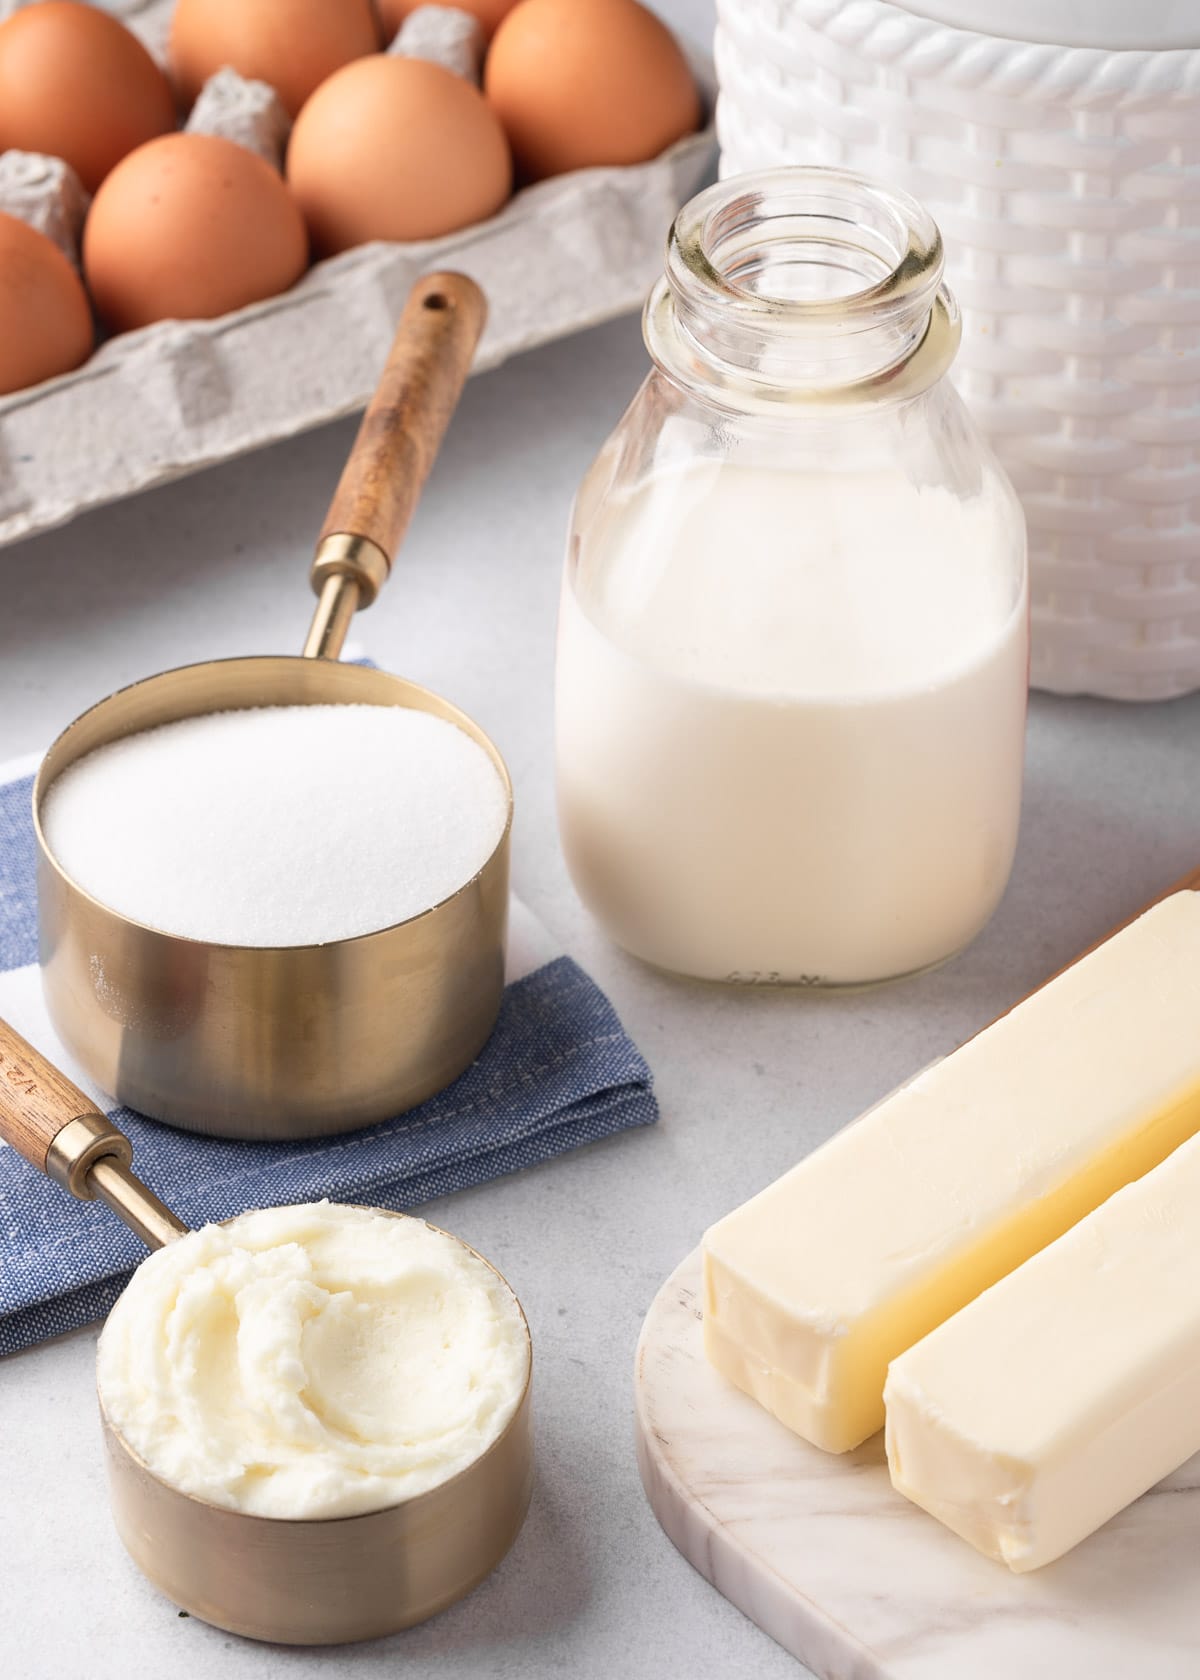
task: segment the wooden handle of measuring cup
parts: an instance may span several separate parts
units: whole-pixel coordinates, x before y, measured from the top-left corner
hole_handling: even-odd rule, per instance
[[[326,517],[310,576],[321,603],[304,652],[311,656],[337,657],[352,611],[371,604],[386,579],[467,378],[487,314],[486,298],[476,283],[460,273],[442,272],[421,277],[409,294],[380,382],[369,404]]]
[[[6,1023],[0,1020],[0,1136],[33,1166],[83,1202],[102,1198],[136,1235],[150,1247],[159,1247],[188,1229],[131,1171],[133,1152],[129,1139],[56,1067]]]
[[[78,1088],[8,1024],[0,1020],[0,1136],[38,1170],[49,1174],[78,1196],[88,1169],[101,1155],[116,1155],[128,1165],[133,1151],[126,1139]],[[62,1161],[58,1171],[59,1159],[69,1152],[72,1159]],[[71,1127],[71,1140],[65,1137]]]

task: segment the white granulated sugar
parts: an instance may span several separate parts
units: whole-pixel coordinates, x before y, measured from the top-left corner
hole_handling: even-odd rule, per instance
[[[427,910],[456,891],[480,870],[502,837],[508,810],[506,789],[488,754],[457,726],[424,712],[394,706],[312,705],[222,712],[168,724],[99,748],[70,767],[53,783],[42,805],[42,825],[49,847],[60,865],[85,891],[122,914],[165,932],[208,942],[246,946],[292,946],[329,942],[373,932]]]

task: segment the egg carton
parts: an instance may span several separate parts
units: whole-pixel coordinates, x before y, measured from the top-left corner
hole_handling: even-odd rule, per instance
[[[483,286],[490,313],[473,371],[494,368],[509,357],[637,309],[662,267],[666,229],[712,163],[715,136],[710,125],[642,166],[582,170],[525,187],[494,219],[435,240],[408,244],[373,243],[317,263],[288,293],[212,320],[160,323],[104,342],[82,368],[0,401],[0,545],[61,525],[86,510],[144,490],[360,410],[375,387],[407,291],[420,273],[444,267],[464,272]],[[109,6],[161,57],[174,0],[109,0]],[[713,106],[712,66],[692,56],[708,112]],[[0,16],[18,8],[11,0],[0,0]]]

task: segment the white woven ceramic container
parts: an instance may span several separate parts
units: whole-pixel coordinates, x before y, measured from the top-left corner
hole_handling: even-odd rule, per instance
[[[1003,39],[920,17],[889,0],[718,0],[718,125],[724,175],[785,163],[839,164],[872,173],[915,194],[931,207],[947,240],[948,276],[965,312],[957,380],[1023,497],[1030,528],[1034,623],[1033,680],[1039,687],[1133,699],[1163,698],[1200,688],[1200,0],[1182,25],[1197,45],[1110,50]],[[969,0],[936,0],[942,15],[966,15]],[[1144,39],[1154,39],[1155,0],[1148,1]],[[1181,38],[1178,8],[1170,40]]]

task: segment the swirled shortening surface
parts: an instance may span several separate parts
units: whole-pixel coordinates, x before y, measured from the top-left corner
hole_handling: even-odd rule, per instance
[[[462,1243],[418,1219],[322,1201],[255,1212],[184,1235],[144,1261],[112,1311],[99,1342],[98,1377],[101,1399],[111,1424],[157,1476],[183,1491],[243,1512],[291,1519],[337,1517],[374,1510],[422,1494],[464,1470],[497,1440],[520,1404],[529,1373],[529,1336],[517,1300],[497,1273]]]

